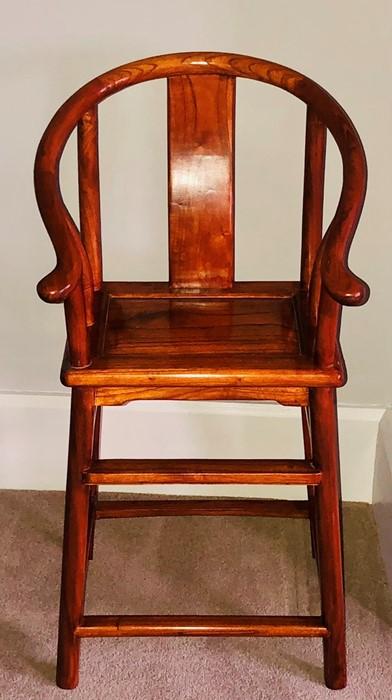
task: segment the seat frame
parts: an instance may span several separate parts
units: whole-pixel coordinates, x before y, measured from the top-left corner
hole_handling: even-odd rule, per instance
[[[71,418],[65,514],[57,673],[57,685],[68,690],[78,686],[81,637],[182,635],[245,636],[314,636],[323,638],[325,683],[334,690],[346,686],[345,618],[340,479],[336,402],[336,388],[347,380],[339,340],[342,305],[359,305],[367,302],[369,287],[348,269],[348,253],[362,209],[366,188],[366,162],[360,139],[347,114],[324,89],[300,73],[268,61],[234,54],[196,52],[155,57],[127,64],[94,79],[73,95],[56,113],[43,136],[36,156],[35,183],[38,205],[57,255],[56,268],[38,284],[38,293],[44,301],[65,304],[67,343],[61,380],[72,389]],[[145,299],[287,298],[285,283],[244,283],[233,280],[233,141],[235,79],[248,78],[280,87],[303,101],[307,105],[301,266],[300,281],[290,288],[296,295],[303,353],[314,363],[304,371],[267,370],[263,364],[241,374],[229,366],[221,369],[218,358],[206,371],[157,372],[96,366],[104,301],[110,294]],[[236,616],[93,616],[83,614],[88,562],[92,557],[96,519],[165,515],[234,515],[309,518],[313,553],[318,566],[321,596],[321,615],[316,617]],[[169,169],[169,229],[170,279],[168,283],[109,283],[102,280],[98,146],[98,104],[111,95],[134,84],[158,78],[168,79]],[[100,460],[101,407],[140,399],[271,400],[301,408],[305,458],[298,460]],[[140,484],[179,483],[306,484],[309,501],[278,501],[267,499],[226,499],[107,501],[98,498],[99,484]],[[326,139],[327,130],[334,136],[343,161],[343,185],[337,210],[324,236],[322,220]],[[76,127],[78,134],[80,231],[65,206],[59,186],[59,164],[66,142]],[[194,175],[202,166],[205,191],[190,183],[186,192],[180,176],[183,170]],[[217,155],[220,171],[207,159],[195,159],[195,155]],[[216,193],[205,207],[206,191]]]

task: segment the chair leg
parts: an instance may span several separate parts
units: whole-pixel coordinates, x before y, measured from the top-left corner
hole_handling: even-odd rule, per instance
[[[317,534],[316,529],[316,511],[315,486],[308,486],[307,490],[309,506],[309,518],[311,541],[311,549],[313,558],[318,562]],[[309,414],[308,407],[303,407],[301,408],[304,451],[305,459],[310,460],[312,459],[312,445],[311,440]]]
[[[89,560],[93,560],[95,531],[96,515],[96,506],[98,498],[98,486],[90,486],[90,493],[89,516],[89,535],[88,558]],[[101,413],[102,407],[98,406],[95,413],[93,447],[93,460],[99,459],[100,449],[101,425]]]
[[[82,471],[87,468],[92,458],[94,414],[93,391],[89,389],[73,389],[72,394],[68,467],[65,507],[63,554],[58,645],[57,674],[56,680],[59,687],[65,689],[71,689],[77,686],[79,678],[80,639],[76,638],[74,633],[83,613],[86,582],[89,503],[89,488],[82,483]]]
[[[312,389],[310,405],[314,463],[322,469],[322,482],[316,489],[317,533],[322,615],[330,635],[323,640],[324,650],[324,671],[326,685],[332,689],[340,689],[346,686],[345,602],[344,595],[341,514],[340,479],[336,401],[336,390],[328,388]]]

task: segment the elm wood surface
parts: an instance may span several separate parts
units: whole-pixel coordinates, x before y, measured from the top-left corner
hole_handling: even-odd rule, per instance
[[[96,512],[96,519],[172,516],[237,516],[309,518],[308,501],[301,501],[269,499],[236,499],[193,499],[188,501],[166,500],[119,500],[101,500],[97,503]]]
[[[325,235],[316,274],[322,282],[319,305],[325,307],[322,315],[328,315],[328,323],[321,324],[316,334],[316,352],[319,361],[327,368],[332,364],[339,330],[341,304],[355,305],[365,303],[369,294],[368,286],[349,270],[348,263],[349,250],[362,208],[366,187],[366,161],[358,134],[345,112],[328,93],[313,81],[292,69],[261,59],[233,54],[206,52],[192,52],[150,58],[124,65],[96,78],[76,92],[56,113],[41,140],[36,157],[35,180],[37,199],[41,214],[56,251],[57,263],[55,269],[40,282],[38,289],[40,295],[45,301],[56,302],[67,301],[66,312],[70,320],[67,325],[72,364],[76,367],[87,366],[92,358],[87,329],[92,322],[92,269],[76,227],[62,199],[59,184],[59,163],[65,145],[72,131],[88,112],[109,96],[132,85],[148,80],[179,77],[224,76],[226,80],[243,77],[265,82],[288,91],[306,103],[331,133],[337,144],[343,160],[343,185],[338,207]],[[202,111],[202,105],[196,104],[197,112]],[[84,308],[80,300],[81,293],[84,298]],[[202,136],[208,143],[208,133]]]
[[[274,401],[283,405],[300,406],[307,406],[309,390],[304,387],[257,387],[250,386],[246,387],[240,386],[219,387],[209,386],[202,387],[198,386],[179,386],[175,387],[167,386],[153,387],[149,386],[131,387],[96,387],[95,392],[95,405],[123,405],[133,400],[141,399],[160,400],[164,399],[169,400],[252,400]]]
[[[315,499],[315,487],[308,485],[307,489],[309,505],[310,527],[311,537],[312,555],[318,561],[317,542],[317,534],[316,529],[317,525]],[[304,455],[306,460],[312,461],[313,457],[309,407],[304,405],[301,409],[302,428],[304,447]]]
[[[313,449],[313,457],[316,465],[322,469],[322,481],[315,491],[318,549],[322,616],[329,632],[328,639],[324,639],[324,671],[326,685],[333,689],[340,689],[345,687],[347,681],[345,627],[345,608],[343,571],[342,532],[338,431],[336,401],[336,389],[319,389],[311,393],[310,408]]]
[[[234,269],[234,242],[233,143],[235,79],[222,76],[174,76],[168,79],[168,154],[169,176],[169,274],[171,287],[225,288],[232,286]]]
[[[121,297],[119,289],[112,297],[110,284],[102,295],[93,360],[88,368],[75,370],[66,357],[62,373],[62,381],[69,386],[93,385],[98,386],[189,386],[201,385],[227,386],[280,387],[341,386],[345,380],[345,372],[339,363],[337,354],[333,365],[324,369],[312,356],[301,351],[307,320],[297,318],[301,310],[296,297],[289,296],[290,286],[283,299],[273,287],[268,298],[267,283],[263,283],[263,298],[146,298]],[[148,283],[142,283],[145,291]]]
[[[100,195],[98,144],[98,109],[96,105],[86,112],[78,123],[78,170],[79,192],[80,230],[82,240],[91,269],[94,290],[100,291],[102,284],[102,256],[101,233]]]
[[[110,299],[108,311],[106,330],[103,341],[102,356],[109,358],[116,356],[131,356],[136,353],[165,356],[165,361],[169,361],[169,355],[231,354],[241,353],[241,358],[248,353],[264,356],[274,354],[284,357],[298,356],[299,350],[294,306],[287,300],[150,300],[124,300],[118,298]]]
[[[103,459],[92,463],[91,467],[83,474],[84,482],[90,484],[132,484],[161,483],[200,483],[209,484],[213,483],[276,484],[319,484],[321,480],[321,472],[313,468],[312,464],[303,460],[267,460],[183,459]]]
[[[90,491],[89,517],[88,536],[88,559],[93,560],[95,529],[95,525],[97,517],[96,514],[98,499],[98,486],[89,489]],[[101,429],[102,423],[102,409],[99,405],[95,410],[94,429],[93,437],[92,456],[92,460],[98,460],[100,457]]]
[[[63,552],[58,643],[57,684],[63,688],[74,688],[78,685],[79,672],[80,641],[74,634],[83,613],[87,572],[89,521],[89,491],[82,482],[81,475],[85,464],[91,462],[93,441],[95,411],[93,401],[93,391],[89,389],[72,391],[68,469],[65,506]]]
[[[58,110],[40,141],[35,164],[35,185],[39,209],[56,252],[56,266],[38,285],[39,296],[50,303],[64,302],[68,340],[61,380],[73,389],[65,525],[57,681],[61,688],[74,688],[78,682],[79,636],[127,636],[136,634],[245,634],[303,636],[310,634],[324,637],[325,681],[330,688],[342,688],[346,682],[345,661],[343,571],[335,391],[347,378],[339,341],[342,306],[366,303],[370,289],[349,269],[348,256],[363,204],[366,187],[366,162],[360,138],[347,115],[337,102],[315,82],[291,69],[262,59],[225,53],[195,52],[154,57],[121,66],[87,83]],[[136,398],[270,399],[302,407],[306,459],[317,467],[303,482],[312,487],[308,492],[314,550],[319,567],[323,618],[302,618],[128,617],[82,616],[88,557],[92,555],[93,523],[100,508],[93,479],[102,478],[96,448],[99,405],[125,403]],[[234,98],[236,78],[253,79],[283,89],[304,102],[307,108],[301,266],[299,282],[246,283],[235,281],[233,251]],[[168,79],[169,249],[170,282],[136,283],[102,282],[98,147],[98,103],[133,84],[161,78]],[[78,128],[80,232],[64,204],[59,183],[60,161],[67,139]],[[333,136],[343,161],[342,189],[336,212],[323,236],[322,224],[326,132]],[[289,484],[294,474],[287,468],[262,477]],[[105,478],[136,477],[126,469],[103,473]],[[157,472],[146,472],[146,462],[137,477],[156,480]],[[236,477],[248,480],[250,471],[237,465]],[[207,478],[199,463],[191,478]],[[223,477],[215,471],[209,478]],[[200,507],[211,512],[211,504]]]
[[[328,632],[321,618],[316,616],[218,616],[120,616],[97,616],[89,615],[83,617],[81,623],[76,629],[75,633],[76,637],[99,637],[160,636],[222,636],[303,637],[326,637]]]
[[[105,281],[102,286],[105,293],[112,298],[118,297],[125,299],[187,299],[214,298],[229,299],[280,299],[293,298],[300,290],[300,283],[296,281],[233,281],[231,288],[222,289],[216,288],[188,287],[173,288],[169,282],[143,282]]]
[[[308,105],[307,111],[304,178],[302,229],[301,270],[301,281],[303,290],[308,294],[310,286],[315,262],[323,234],[323,210],[327,128],[312,107]]]

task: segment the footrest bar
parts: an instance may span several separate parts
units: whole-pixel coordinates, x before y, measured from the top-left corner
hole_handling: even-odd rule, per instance
[[[158,460],[148,459],[108,459],[94,461],[90,469],[84,473],[84,481],[88,484],[161,484],[169,483],[228,484],[280,484],[303,485],[318,485],[321,481],[321,472],[315,468],[309,460],[296,460],[292,459],[282,460],[265,460],[183,459],[162,459]]]
[[[205,616],[154,616],[100,616],[88,615],[83,617],[80,625],[76,628],[75,635],[79,637],[118,637],[149,636],[248,636],[271,637],[325,637],[329,635],[321,617],[299,616]]]
[[[212,499],[172,500],[101,500],[96,503],[96,519],[172,516],[247,516],[309,518],[309,509],[307,501],[267,499]]]

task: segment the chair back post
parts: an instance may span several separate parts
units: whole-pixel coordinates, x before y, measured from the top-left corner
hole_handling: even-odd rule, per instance
[[[69,355],[72,366],[76,368],[87,368],[91,363],[91,354],[89,329],[86,320],[85,296],[80,282],[64,302],[65,317],[67,333]]]
[[[309,297],[312,275],[317,255],[323,234],[323,214],[326,140],[327,130],[325,124],[321,121],[310,104],[307,108],[306,125],[305,158],[304,179],[302,227],[301,268],[301,290]]]
[[[78,122],[77,130],[78,160],[79,207],[80,217],[80,234],[86,254],[90,264],[94,291],[100,291],[102,287],[102,257],[101,234],[100,196],[98,137],[98,108],[96,104],[86,112]]]

